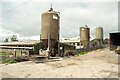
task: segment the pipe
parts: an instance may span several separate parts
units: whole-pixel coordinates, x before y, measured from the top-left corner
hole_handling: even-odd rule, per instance
[[[48,52],[48,60],[50,57],[50,31],[48,34],[48,50],[47,48]]]

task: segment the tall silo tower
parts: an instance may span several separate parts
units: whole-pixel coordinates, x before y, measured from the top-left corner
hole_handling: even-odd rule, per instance
[[[86,47],[90,40],[90,27],[89,29],[87,25],[84,26],[86,27],[80,27],[80,40],[81,46]]]
[[[103,40],[103,28],[101,27],[97,27],[96,30],[96,39],[99,40]]]
[[[59,23],[60,17],[59,16],[59,12],[55,11],[54,12],[52,6],[48,11],[43,13],[42,15],[41,26],[42,26],[41,29],[41,39],[44,49],[47,49],[49,46],[49,48],[53,48],[58,49],[59,37],[59,28],[60,30]]]

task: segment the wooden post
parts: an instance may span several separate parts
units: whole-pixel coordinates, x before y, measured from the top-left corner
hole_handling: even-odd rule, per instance
[[[22,55],[22,49],[21,51],[21,57]]]

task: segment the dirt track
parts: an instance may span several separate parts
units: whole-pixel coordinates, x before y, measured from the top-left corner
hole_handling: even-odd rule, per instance
[[[114,51],[110,51],[109,48],[106,48],[102,50],[101,49],[94,51],[88,53],[88,54],[80,56],[77,56],[69,58],[64,58],[63,61],[48,62],[44,63],[35,63],[31,61],[23,62],[12,64],[7,65],[3,64],[0,64],[0,69],[1,67],[2,71],[0,71],[2,73],[2,77],[9,77],[26,78],[106,78],[108,77],[113,78],[117,78],[118,76],[118,56]]]

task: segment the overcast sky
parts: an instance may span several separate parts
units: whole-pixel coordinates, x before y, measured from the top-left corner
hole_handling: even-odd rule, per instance
[[[91,37],[95,37],[95,29],[98,25],[99,26],[103,27],[104,31],[104,36],[107,37],[109,36],[108,32],[113,32],[118,30],[118,2],[93,2],[87,1],[89,2],[71,1],[63,1],[59,2],[52,0],[54,1],[34,2],[30,1],[14,2],[4,2],[4,1],[0,3],[0,41],[3,40],[8,37],[9,38],[14,34],[18,36],[18,39],[32,39],[36,40],[39,39],[39,35],[41,31],[41,14],[49,9],[51,4],[52,4],[55,11],[59,11],[60,13],[60,32],[61,38],[74,38],[79,37],[79,29],[81,26],[88,25],[89,29],[90,27]]]

